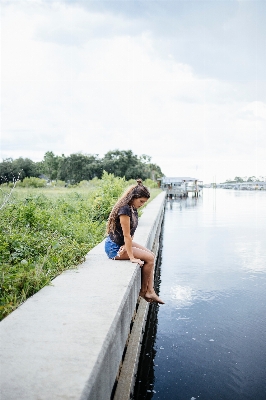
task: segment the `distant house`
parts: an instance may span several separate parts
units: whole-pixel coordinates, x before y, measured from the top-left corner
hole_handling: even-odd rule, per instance
[[[202,190],[203,186],[203,182],[198,179],[199,178],[185,177],[163,177],[158,179],[161,189],[167,192],[168,197],[176,197],[176,196],[180,197],[187,196],[189,192],[195,193],[196,197],[201,190]]]

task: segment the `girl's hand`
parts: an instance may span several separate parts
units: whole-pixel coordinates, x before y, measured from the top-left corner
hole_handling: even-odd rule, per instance
[[[133,263],[137,263],[141,266],[145,265],[144,264],[144,261],[141,260],[136,258],[133,258],[129,260]]]
[[[124,245],[120,247],[119,251],[119,255],[123,255],[126,251],[125,246]]]

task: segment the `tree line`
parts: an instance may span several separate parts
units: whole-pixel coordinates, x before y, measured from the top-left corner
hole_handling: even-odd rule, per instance
[[[139,178],[144,180],[149,178],[155,180],[163,175],[161,168],[157,165],[151,162],[151,157],[144,154],[140,156],[135,155],[131,150],[116,150],[108,151],[101,159],[97,154],[90,154],[74,153],[67,156],[63,154],[60,156],[55,155],[52,151],[47,151],[44,156],[43,160],[39,162],[35,162],[28,158],[21,158],[16,159],[8,158],[3,160],[0,164],[0,184],[13,181],[18,179],[22,180],[27,177],[36,177],[46,179],[50,181],[55,180],[61,180],[73,184],[79,183],[84,180],[90,180],[96,177],[101,178],[104,171],[114,174],[114,176],[123,177],[127,180]]]
[[[242,177],[236,176],[233,180],[231,179],[226,180],[225,183],[236,183],[253,182],[260,182],[264,181],[264,177],[262,176],[258,177],[254,176],[246,177],[248,176]]]

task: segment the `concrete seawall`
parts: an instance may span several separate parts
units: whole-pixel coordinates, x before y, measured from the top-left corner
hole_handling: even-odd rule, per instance
[[[114,261],[107,258],[104,252],[104,241],[87,253],[86,261],[76,269],[66,271],[52,281],[52,285],[47,286],[28,300],[0,323],[0,341],[1,347],[0,360],[0,381],[1,387],[0,396],[1,400],[50,400],[61,399],[104,400],[110,399],[112,390],[116,400],[129,398],[133,383],[140,347],[139,343],[145,321],[148,306],[144,299],[140,301],[137,314],[135,313],[141,279],[139,266],[128,261]],[[157,241],[163,216],[165,193],[161,193],[145,208],[135,235],[134,240],[152,249]],[[123,354],[125,354],[120,376],[115,394],[114,387],[121,365]],[[132,329],[132,319],[135,315],[135,321]]]

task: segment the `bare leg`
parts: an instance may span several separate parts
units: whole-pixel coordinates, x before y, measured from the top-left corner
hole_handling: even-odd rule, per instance
[[[144,248],[132,247],[133,254],[135,258],[138,258],[144,261],[144,265],[142,267],[142,272],[141,287],[140,296],[146,299],[146,301],[151,302],[155,301],[161,304],[165,303],[159,298],[155,292],[153,287],[154,283],[154,254],[149,250]],[[125,260],[129,259],[127,252],[124,250],[120,257],[116,257],[117,260]]]
[[[134,247],[147,251],[147,252],[152,254],[154,257],[154,253],[150,250],[139,244],[135,242],[132,242],[132,247]]]

